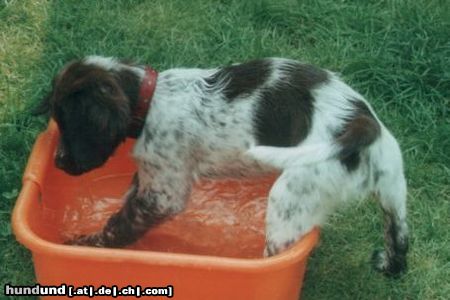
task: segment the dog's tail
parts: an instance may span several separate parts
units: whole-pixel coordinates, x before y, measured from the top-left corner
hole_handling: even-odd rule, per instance
[[[350,164],[353,157],[359,156],[359,153],[373,143],[381,135],[381,127],[372,115],[364,114],[356,116],[344,126],[344,130],[335,139],[328,142],[301,145],[294,147],[289,147],[285,148],[281,147],[259,146],[251,148],[247,151],[248,155],[261,162],[279,169],[284,169],[289,167],[306,165],[318,163],[333,158],[338,158],[345,164]]]
[[[319,144],[306,145],[286,148],[266,146],[256,146],[249,149],[246,153],[251,157],[262,163],[272,166],[279,169],[284,169],[289,167],[313,164],[325,161],[338,155],[342,148],[336,144],[328,143],[317,143]]]

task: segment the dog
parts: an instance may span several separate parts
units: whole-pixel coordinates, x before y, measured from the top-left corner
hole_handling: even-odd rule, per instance
[[[266,219],[266,239],[265,256],[272,256],[286,249],[314,227],[322,225],[336,208],[352,199],[362,199],[372,194],[378,199],[384,214],[384,249],[374,252],[372,259],[376,269],[387,275],[398,275],[406,269],[406,256],[408,249],[408,229],[406,219],[406,201],[407,191],[400,148],[394,137],[377,117],[367,101],[332,72],[298,61],[279,58],[267,58],[210,69],[188,68],[174,68],[158,73],[151,68],[107,57],[90,56],[67,64],[54,78],[52,90],[37,109],[37,113],[49,112],[58,125],[61,135],[55,158],[56,167],[76,176],[103,165],[127,136],[137,138],[133,153],[138,169],[125,198],[125,205],[110,218],[102,230],[93,234],[74,238],[68,244],[101,247],[123,247],[136,241],[151,227],[182,211],[190,194],[193,183],[199,178],[246,177],[277,171],[281,173],[269,192]]]

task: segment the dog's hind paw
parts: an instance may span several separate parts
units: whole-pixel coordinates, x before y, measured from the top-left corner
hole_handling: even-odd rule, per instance
[[[396,278],[406,271],[407,266],[406,263],[406,259],[403,257],[395,257],[389,258],[385,250],[374,250],[372,257],[372,264],[374,268],[378,271],[382,273],[386,276]]]

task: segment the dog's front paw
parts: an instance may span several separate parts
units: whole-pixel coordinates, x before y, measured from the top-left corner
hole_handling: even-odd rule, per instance
[[[67,245],[89,246],[94,247],[105,247],[105,242],[102,234],[100,233],[94,233],[96,234],[86,235],[81,235],[69,240],[65,241],[64,244]]]
[[[397,277],[406,271],[406,259],[402,257],[395,257],[389,258],[385,250],[375,250],[372,256],[372,263],[374,268],[378,271],[389,277]]]

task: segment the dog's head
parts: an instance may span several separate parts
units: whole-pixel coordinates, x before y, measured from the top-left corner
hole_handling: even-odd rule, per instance
[[[67,64],[53,80],[52,90],[36,110],[35,113],[42,113],[49,112],[58,125],[61,135],[55,159],[56,166],[72,175],[78,175],[103,165],[121,142],[125,140],[130,119],[130,107],[129,100],[121,86],[119,78],[114,71],[99,65],[88,63],[84,59]]]

